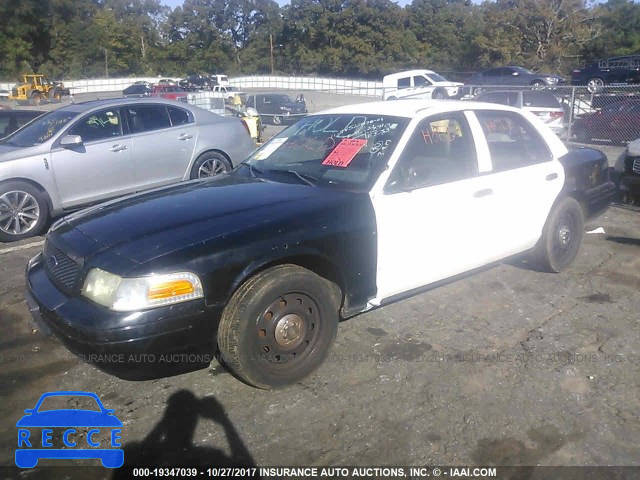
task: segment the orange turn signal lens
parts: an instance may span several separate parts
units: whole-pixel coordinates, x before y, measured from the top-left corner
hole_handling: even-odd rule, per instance
[[[195,289],[193,285],[190,281],[183,279],[178,279],[160,283],[150,286],[147,295],[147,300],[158,300],[170,298],[183,295],[188,295],[194,293]]]

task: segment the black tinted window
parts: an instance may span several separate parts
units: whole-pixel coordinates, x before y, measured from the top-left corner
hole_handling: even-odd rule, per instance
[[[398,89],[407,88],[411,87],[410,86],[410,77],[406,77],[398,79],[397,83]]]
[[[83,142],[97,141],[122,135],[122,124],[120,114],[118,108],[108,108],[90,114],[83,117],[75,124],[71,127],[68,133],[71,135],[78,135],[82,137]]]
[[[538,132],[525,118],[514,112],[490,111],[477,111],[476,115],[483,129],[488,144],[494,171],[503,171],[552,160],[552,156],[544,140]]]
[[[132,133],[137,133],[171,127],[171,122],[165,105],[135,105],[126,107],[129,126]]]
[[[491,92],[479,96],[477,100],[486,102],[512,106],[517,106],[518,100],[518,92]]]
[[[168,110],[172,126],[188,124],[192,122],[192,120],[189,112],[185,110],[175,107],[168,107]]]
[[[523,94],[523,100],[524,106],[542,107],[549,108],[560,108],[561,106],[558,100],[551,93],[540,91],[524,91]]]

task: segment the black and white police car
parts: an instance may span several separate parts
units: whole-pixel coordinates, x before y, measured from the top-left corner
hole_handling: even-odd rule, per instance
[[[586,219],[608,208],[615,191],[604,154],[594,149],[569,150],[542,122],[526,111],[500,105],[454,101],[402,100],[344,106],[305,117],[270,140],[230,173],[210,179],[180,184],[106,203],[69,216],[52,225],[42,251],[27,266],[28,303],[35,318],[56,333],[72,351],[82,353],[218,352],[229,369],[239,378],[260,388],[273,388],[299,381],[322,363],[336,335],[339,320],[385,304],[509,256],[532,251],[543,269],[556,273],[570,266],[579,250]],[[138,365],[114,365],[116,375],[130,376]]]

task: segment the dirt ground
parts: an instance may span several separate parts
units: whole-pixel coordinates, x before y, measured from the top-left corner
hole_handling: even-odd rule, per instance
[[[244,385],[215,364],[204,370],[163,379],[137,382],[120,380],[79,361],[56,340],[32,333],[23,294],[25,264],[41,247],[41,237],[0,247],[0,466],[14,465],[18,421],[26,408],[32,408],[43,392],[60,390],[95,392],[123,423],[122,434],[126,465],[290,465],[294,466],[389,465],[613,465],[640,466],[640,211],[613,206],[606,214],[588,225],[589,232],[601,226],[605,233],[588,233],[573,268],[559,275],[536,272],[522,258],[502,263],[472,276],[342,322],[328,361],[312,376],[294,386],[271,393]],[[116,470],[50,469],[55,461],[44,461],[31,471],[0,470],[0,478],[120,478]],[[640,468],[628,471],[631,479],[640,477]]]

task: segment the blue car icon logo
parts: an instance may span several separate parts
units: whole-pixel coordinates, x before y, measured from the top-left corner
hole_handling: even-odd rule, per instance
[[[34,468],[40,459],[100,459],[105,468],[118,468],[124,464],[124,452],[120,445],[122,423],[114,414],[114,410],[106,409],[95,393],[78,391],[47,392],[42,395],[34,408],[25,410],[26,414],[15,424],[18,429],[18,447],[15,452],[15,464],[21,468]],[[43,402],[51,403],[53,399],[57,401],[64,400],[57,397],[89,397],[95,401],[97,410],[77,408],[72,409],[62,408],[48,410],[43,408]]]

